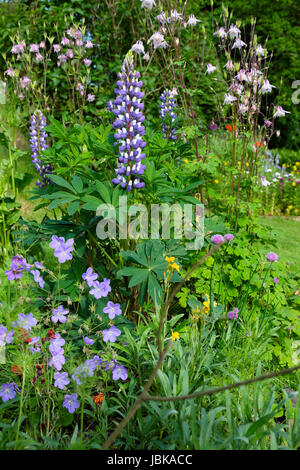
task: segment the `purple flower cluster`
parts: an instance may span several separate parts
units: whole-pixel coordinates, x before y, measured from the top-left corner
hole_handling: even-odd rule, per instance
[[[175,125],[177,117],[176,113],[174,111],[177,106],[176,101],[174,97],[177,93],[176,89],[171,90],[166,90],[161,94],[160,98],[161,102],[159,115],[162,121],[163,137],[173,141],[177,140],[176,131],[177,129]]]
[[[142,124],[145,118],[142,112],[145,105],[141,101],[145,94],[141,90],[143,82],[139,80],[141,74],[134,69],[134,64],[132,58],[126,57],[121,68],[115,90],[116,98],[113,102],[109,102],[107,106],[114,114],[116,118],[113,124],[115,131],[115,145],[119,146],[119,154],[117,168],[115,169],[116,177],[111,181],[116,185],[120,184],[123,189],[132,190],[132,188],[141,188],[145,186],[144,182],[141,178],[145,170],[145,165],[140,162],[146,157],[142,150],[146,146],[146,142],[142,139],[145,132],[145,128]]]
[[[49,179],[47,175],[51,173],[52,169],[51,165],[46,164],[45,165],[41,159],[41,152],[48,148],[47,139],[48,136],[45,131],[46,121],[45,117],[41,111],[37,110],[30,118],[30,143],[32,154],[32,161],[36,168],[41,178],[36,184],[41,187],[45,187],[49,183]]]
[[[278,262],[279,257],[278,256],[276,253],[272,252],[271,252],[267,254],[266,257],[267,260],[272,263],[274,262]]]
[[[94,287],[90,290],[90,294],[96,298],[97,299],[99,299],[103,297],[106,297],[111,290],[110,281],[110,279],[108,279],[104,278],[104,279],[102,282],[96,281],[93,282],[92,287]]]
[[[88,378],[93,376],[96,368],[96,364],[94,360],[93,359],[89,359],[84,362],[84,363],[80,365],[75,369],[73,374],[72,377],[75,382],[79,385],[81,385],[86,382]]]
[[[17,279],[21,279],[24,271],[28,271],[31,267],[22,256],[18,255],[15,255],[11,260],[11,264],[10,269],[5,271],[5,273],[7,277],[10,281]]]
[[[62,347],[65,343],[65,340],[61,337],[59,333],[56,333],[54,338],[51,338],[49,348],[49,350],[51,354],[51,358],[49,361],[49,366],[54,368],[59,371],[61,370],[64,363],[65,363],[64,350]]]
[[[74,239],[70,239],[66,241],[64,237],[57,237],[56,235],[52,236],[52,240],[49,244],[50,248],[54,249],[54,256],[57,257],[60,264],[72,259],[72,255],[71,253],[73,250]]]
[[[237,319],[238,318],[238,314],[239,310],[238,308],[233,308],[233,310],[229,312],[228,311],[227,317],[231,320]]]

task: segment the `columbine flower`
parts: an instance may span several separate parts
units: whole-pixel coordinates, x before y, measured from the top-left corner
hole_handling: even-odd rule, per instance
[[[142,3],[141,7],[144,8],[146,8],[152,10],[153,6],[156,6],[156,4],[154,0],[140,0]]]
[[[68,38],[64,37],[63,37],[61,42],[62,43],[60,44],[67,45],[71,42],[70,41]]]
[[[141,90],[143,82],[139,81],[140,73],[134,70],[134,64],[130,55],[125,58],[121,71],[118,75],[117,87],[115,91],[117,98],[109,105],[116,117],[113,125],[116,130],[114,136],[116,141],[115,145],[119,145],[119,149],[118,166],[115,170],[117,176],[111,181],[116,185],[120,184],[121,188],[129,190],[133,188],[141,188],[146,185],[141,179],[146,167],[140,162],[146,155],[141,151],[146,145],[143,139],[146,130],[142,124],[145,119],[142,112],[144,105],[141,101],[145,94]]]
[[[259,43],[256,48],[256,54],[257,56],[261,56],[264,57],[266,51]]]
[[[54,375],[55,383],[54,381],[54,386],[62,390],[65,389],[66,385],[67,385],[70,383],[70,379],[68,377],[68,373],[66,372],[55,372]]]
[[[83,340],[86,345],[93,345],[95,341],[92,339],[87,337],[83,337]]]
[[[227,33],[224,27],[220,27],[217,31],[213,33],[214,36],[218,36],[219,38],[223,39],[227,37]]]
[[[192,26],[192,27],[196,25],[197,25],[198,22],[201,22],[201,20],[197,19],[196,18],[194,14],[190,14],[187,23],[188,26]]]
[[[98,277],[98,274],[96,273],[94,273],[93,269],[90,267],[89,267],[86,272],[82,274],[82,279],[84,279],[87,283],[89,287],[91,287],[95,284],[94,283]]]
[[[266,187],[270,185],[271,183],[267,180],[265,176],[261,176],[261,185],[264,187]]]
[[[32,313],[27,314],[19,313],[18,318],[17,325],[20,327],[26,329],[24,330],[29,330],[33,327],[36,326],[37,322],[36,318],[35,317],[34,318]]]
[[[274,118],[279,117],[284,117],[286,113],[290,113],[290,112],[283,110],[284,109],[280,106],[275,106],[275,112],[273,116]]]
[[[228,104],[231,105],[235,100],[236,102],[237,98],[227,93],[225,93],[225,95],[224,104]]]
[[[103,330],[103,341],[106,342],[108,341],[114,343],[119,335],[121,335],[121,331],[117,328],[114,326],[111,327],[111,328]]]
[[[269,80],[265,79],[263,82],[263,84],[261,88],[261,90],[262,94],[269,93],[272,91],[272,88],[276,88],[275,86],[270,84]]]
[[[95,95],[91,94],[88,94],[87,97],[87,101],[89,102],[93,102],[95,99]]]
[[[229,319],[233,320],[238,318],[238,314],[239,310],[238,308],[234,308],[233,311],[228,312],[227,316],[228,316]]]
[[[126,380],[128,377],[128,370],[122,365],[120,365],[116,364],[114,368],[112,370],[112,376],[113,380],[117,380],[121,378],[122,380]]]
[[[37,44],[31,44],[30,47],[30,52],[37,53],[35,52],[39,52],[39,45]]]
[[[114,319],[116,315],[117,316],[122,314],[122,311],[119,303],[114,304],[113,302],[109,301],[108,302],[106,306],[103,310],[104,313],[108,314],[109,319]]]
[[[26,91],[29,87],[31,83],[31,79],[29,77],[25,76],[20,80],[20,86],[22,89],[26,89]]]
[[[162,25],[165,25],[167,21],[166,13],[165,12],[161,12],[161,14],[157,15],[156,18]]]
[[[149,52],[148,52],[144,54],[143,58],[145,61],[149,61],[150,60],[150,56]]]
[[[26,45],[25,41],[22,41],[22,43],[14,45],[13,46],[11,50],[12,54],[23,54],[24,50],[26,46]]]
[[[11,76],[9,77],[13,77],[15,76],[14,69],[13,71],[12,67],[9,67],[4,73],[4,75]]]
[[[211,242],[214,244],[219,245],[217,244],[222,244],[224,241],[224,239],[222,235],[217,234],[211,237]]]
[[[213,73],[216,69],[216,66],[211,65],[213,64],[208,63],[207,65],[207,69],[205,73],[206,75],[206,73],[209,74]]]
[[[245,46],[246,46],[246,43],[244,42],[239,38],[237,38],[232,46],[232,50],[233,49],[237,48],[240,49]]]
[[[31,154],[32,161],[36,168],[41,178],[36,184],[41,187],[45,187],[49,183],[49,179],[47,175],[52,172],[52,167],[48,164],[44,164],[41,158],[41,152],[48,148],[47,139],[48,136],[44,129],[47,124],[45,116],[43,115],[41,111],[37,110],[30,118],[30,143],[32,155]]]
[[[150,38],[149,41],[152,41],[154,49],[161,48],[166,48],[168,44],[166,42],[163,35],[159,32],[155,32]]]
[[[174,92],[171,90],[165,90],[160,97],[161,102],[159,115],[162,121],[163,137],[172,140],[177,140],[176,132],[177,128],[176,128],[175,124],[177,117],[176,113],[174,111],[177,106],[176,101],[174,97]]]
[[[111,290],[110,281],[109,279],[104,278],[104,279],[101,283],[98,281],[94,281],[93,285],[93,289],[89,293],[97,299],[104,297],[106,297]]]
[[[88,67],[91,65],[92,61],[90,59],[86,58],[85,57],[83,61],[85,66]]]
[[[137,53],[138,54],[145,54],[144,46],[142,41],[140,40],[138,41],[133,45],[131,49],[132,51]]]
[[[7,402],[7,401],[12,399],[16,397],[15,384],[13,383],[5,383],[1,385],[0,394],[1,399],[2,397],[3,402]]]
[[[239,38],[238,37],[241,32],[239,28],[235,25],[231,25],[229,29],[228,33],[231,39],[235,38]]]
[[[54,52],[59,53],[61,50],[61,46],[58,44],[54,44],[53,46]]]
[[[265,126],[270,127],[272,124],[272,122],[268,120],[265,120],[264,122]]]
[[[225,65],[224,67],[228,70],[231,71],[233,71],[235,67],[232,60],[230,58]]]
[[[234,238],[235,237],[231,234],[225,234],[224,237],[224,239],[228,241],[229,242],[233,240]]]
[[[175,9],[173,10],[171,10],[170,14],[167,19],[168,24],[169,23],[173,22],[182,21],[182,14],[181,14]]]
[[[273,263],[271,262],[278,262],[278,260],[279,258],[277,254],[273,252],[269,252],[266,256],[266,258],[269,262]]]
[[[63,407],[67,408],[69,412],[70,413],[74,413],[76,409],[80,407],[80,402],[79,402],[77,393],[71,394],[73,395],[66,394],[64,398]]]
[[[85,44],[86,49],[87,48],[91,48],[89,49],[93,48],[93,43],[89,40],[87,40]]]
[[[57,308],[52,310],[53,315],[51,318],[52,322],[55,323],[59,322],[61,323],[65,323],[66,321],[66,316],[69,312],[69,310],[64,310],[64,307],[61,305],[60,304]]]

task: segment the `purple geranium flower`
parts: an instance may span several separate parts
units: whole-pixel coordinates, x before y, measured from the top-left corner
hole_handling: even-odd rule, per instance
[[[100,367],[103,361],[99,356],[95,355],[93,358],[94,363],[96,367]]]
[[[94,283],[98,277],[98,274],[93,272],[93,269],[90,267],[89,267],[86,272],[82,274],[82,278],[86,281],[89,287],[93,287]]]
[[[63,407],[67,408],[69,412],[70,413],[74,413],[76,409],[80,407],[80,402],[79,402],[77,393],[75,393],[71,395],[66,394],[64,398]]]
[[[273,280],[274,284],[276,284],[280,281],[279,280],[278,278],[274,278]]]
[[[116,315],[117,316],[122,314],[122,311],[119,303],[114,304],[113,302],[109,301],[108,302],[106,306],[103,310],[103,312],[108,314],[109,319],[114,319]]]
[[[64,308],[61,304],[58,308],[52,310],[53,315],[51,319],[53,323],[58,323],[56,322],[65,323],[66,321],[66,316],[69,312],[69,310],[64,310]]]
[[[54,375],[55,383],[54,381],[54,386],[62,390],[65,389],[66,385],[67,385],[70,383],[70,379],[68,377],[68,373],[66,372],[55,372]]]
[[[215,235],[211,237],[211,242],[214,244],[219,245],[217,244],[222,244],[224,241],[224,239],[222,235],[218,234]]]
[[[89,293],[97,299],[107,296],[108,294],[111,290],[110,284],[110,280],[105,278],[101,283],[98,281],[94,281],[93,285],[93,289]]]
[[[52,355],[63,354],[63,350],[62,346],[65,344],[65,340],[61,337],[59,333],[56,333],[54,338],[51,339],[50,342],[49,350]]]
[[[88,377],[92,377],[94,375],[94,371],[96,367],[94,360],[86,360],[83,364],[79,365],[74,371],[72,377],[78,385],[82,385],[88,378]]]
[[[55,250],[56,250],[61,247],[61,246],[65,241],[64,237],[58,237],[55,235],[52,236],[52,241],[50,242],[49,247]]]
[[[0,390],[0,397],[2,398],[3,402],[6,402],[11,399],[15,398],[16,394],[15,388],[15,384],[13,383],[3,383]]]
[[[277,262],[279,258],[277,254],[273,252],[269,252],[266,256],[266,258],[269,262],[273,263],[271,262]]]
[[[45,282],[41,276],[40,272],[37,268],[37,270],[32,270],[30,271],[31,273],[34,277],[34,281],[39,284],[41,288],[43,288],[45,284]]]
[[[59,371],[63,368],[62,367],[65,363],[65,358],[62,352],[58,354],[54,355],[50,358],[49,362],[49,366],[54,368]]]
[[[117,337],[121,334],[121,331],[117,328],[114,326],[111,327],[111,328],[103,330],[103,341],[105,342],[109,341],[113,343],[115,342]]]
[[[54,252],[54,256],[58,258],[59,263],[62,264],[68,260],[72,260],[72,255],[71,253],[73,250],[74,239],[68,239],[66,243],[62,243]]]
[[[112,371],[112,376],[113,380],[117,380],[121,378],[122,380],[126,380],[128,377],[128,372],[126,368],[122,365],[119,365],[117,364]]]
[[[26,329],[24,330],[29,330],[33,327],[36,326],[37,322],[36,318],[34,318],[32,313],[27,314],[19,313],[18,318],[17,325],[20,327]]]
[[[83,337],[83,340],[86,345],[93,345],[95,341],[92,339],[87,337]]]
[[[0,345],[8,344],[12,343],[13,339],[14,332],[13,331],[9,332],[7,332],[7,328],[5,326],[1,325],[0,326]]]

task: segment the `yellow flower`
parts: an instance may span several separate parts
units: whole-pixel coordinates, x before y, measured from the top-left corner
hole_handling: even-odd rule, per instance
[[[181,338],[180,337],[180,336],[178,332],[172,332],[172,337],[170,338],[174,341]]]
[[[179,265],[175,263],[174,263],[170,265],[173,266],[171,267],[179,272]]]
[[[294,182],[293,181],[292,186],[296,186],[296,183]]]
[[[187,163],[190,161],[188,159],[184,159],[184,162]]]
[[[175,261],[175,257],[167,257],[166,255],[165,260],[169,263],[173,263]]]
[[[218,181],[220,180],[216,179],[213,181],[217,184],[220,182]]]
[[[247,161],[246,164],[247,168],[249,165],[249,163]]]
[[[297,166],[295,164],[293,167],[294,172],[295,171],[297,170]]]
[[[227,166],[229,164],[226,162],[224,162],[224,166]]]

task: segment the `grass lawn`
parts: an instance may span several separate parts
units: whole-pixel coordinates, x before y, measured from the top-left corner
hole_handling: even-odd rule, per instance
[[[299,273],[300,269],[300,220],[295,220],[285,217],[276,216],[272,217],[260,217],[260,222],[267,225],[271,226],[274,232],[277,236],[278,246],[277,251],[279,256],[285,260],[296,264],[296,269]]]

